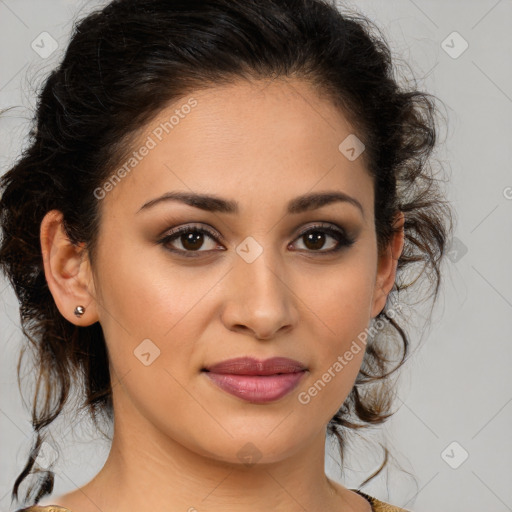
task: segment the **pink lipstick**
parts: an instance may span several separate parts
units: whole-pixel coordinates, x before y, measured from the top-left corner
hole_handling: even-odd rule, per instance
[[[292,359],[281,357],[276,357],[261,361],[248,357],[227,360],[207,367],[203,371],[208,378],[223,390],[233,395],[248,401],[258,403],[264,403],[274,401],[284,396],[293,390],[308,369],[300,362]]]

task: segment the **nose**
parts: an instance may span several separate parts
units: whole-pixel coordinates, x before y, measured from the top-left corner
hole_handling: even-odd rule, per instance
[[[298,311],[296,305],[297,296],[293,289],[293,285],[281,262],[275,258],[271,258],[270,251],[265,251],[250,264],[240,257],[235,258],[234,266],[228,275],[225,289],[224,306],[222,310],[222,320],[227,329],[248,334],[260,340],[272,339],[279,333],[289,331],[296,325],[298,318]]]

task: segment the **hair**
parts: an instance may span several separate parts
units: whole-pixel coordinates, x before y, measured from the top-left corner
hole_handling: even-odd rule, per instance
[[[398,228],[392,222],[397,211],[405,212],[404,249],[398,261],[396,280],[386,305],[397,300],[400,291],[426,282],[432,292],[424,299],[437,297],[441,280],[440,266],[452,225],[452,212],[443,194],[430,158],[438,138],[436,97],[418,90],[415,82],[399,84],[390,48],[380,30],[362,14],[337,7],[325,0],[114,0],[74,23],[72,37],[59,65],[50,72],[40,89],[26,149],[0,180],[0,220],[1,226],[0,265],[19,299],[22,331],[27,340],[21,350],[17,368],[20,387],[20,366],[25,350],[32,348],[35,386],[32,408],[33,443],[28,461],[16,480],[10,497],[19,501],[19,486],[27,476],[40,477],[27,491],[24,500],[36,503],[53,490],[54,472],[33,466],[51,423],[59,416],[79,382],[83,394],[79,408],[89,414],[98,429],[101,421],[112,422],[113,410],[108,358],[100,322],[81,328],[66,320],[57,308],[45,279],[40,242],[40,224],[46,213],[53,209],[62,211],[67,234],[72,244],[84,243],[93,266],[101,216],[100,203],[94,193],[133,148],[131,144],[142,128],[170,103],[195,91],[243,80],[291,78],[306,81],[341,110],[365,145],[365,165],[374,182],[375,226],[379,251],[384,248]],[[337,439],[342,463],[348,433],[385,422],[393,413],[393,374],[410,356],[409,337],[397,318],[384,308],[374,320],[385,322],[389,328],[370,336],[359,375],[348,397],[328,425],[328,433]],[[384,447],[384,463],[365,483],[382,471],[389,457]],[[391,357],[393,342],[398,356]]]

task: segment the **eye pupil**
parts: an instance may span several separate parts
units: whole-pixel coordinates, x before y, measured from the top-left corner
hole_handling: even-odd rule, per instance
[[[306,247],[313,249],[321,249],[325,242],[325,234],[320,231],[312,231],[305,235],[304,235],[306,240],[305,243]]]
[[[195,231],[197,232],[188,232],[187,234],[181,235],[181,241],[184,248],[192,251],[200,249],[203,243],[204,236],[202,233]]]

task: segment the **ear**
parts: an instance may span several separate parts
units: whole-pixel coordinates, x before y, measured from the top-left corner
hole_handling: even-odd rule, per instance
[[[397,231],[393,233],[391,240],[385,250],[379,255],[377,272],[371,314],[372,318],[376,317],[384,308],[386,303],[387,297],[395,282],[398,260],[402,252],[404,243],[404,222],[405,218],[403,212],[399,211],[395,216],[394,227]]]
[[[83,248],[83,244],[75,245],[70,241],[65,231],[63,223],[63,214],[57,210],[51,210],[46,214],[41,223],[40,230],[40,238],[45,274],[48,285],[57,307],[62,315],[70,322],[82,326],[88,326],[98,321],[97,307],[95,297],[93,276],[87,254]],[[77,317],[73,312],[78,305],[85,307],[85,312],[81,317]]]

